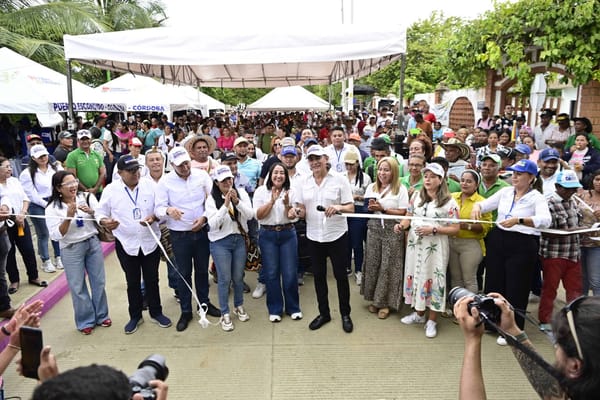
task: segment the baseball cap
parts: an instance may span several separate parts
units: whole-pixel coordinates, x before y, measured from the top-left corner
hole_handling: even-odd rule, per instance
[[[77,132],[77,138],[80,139],[86,138],[90,139],[92,136],[90,131],[86,129],[82,129]]]
[[[539,159],[543,161],[555,160],[559,160],[560,159],[560,155],[558,151],[556,149],[552,148],[547,148],[541,151]]]
[[[531,149],[528,145],[524,144],[517,144],[514,149],[516,151],[522,154],[528,155],[531,154]]]
[[[312,144],[318,144],[318,141],[314,138],[309,138],[304,141],[304,146],[308,146]]]
[[[234,152],[227,151],[222,153],[220,158],[221,162],[226,161],[236,160],[237,162],[237,156],[235,152]]]
[[[307,151],[307,153],[306,155],[308,159],[311,156],[319,156],[317,157],[325,156],[326,154],[325,150],[319,145],[313,145],[315,146],[311,146]]]
[[[386,144],[390,145],[391,144],[391,140],[389,136],[386,134],[381,134],[377,137],[382,139],[384,140]]]
[[[34,134],[27,135],[26,140],[28,142],[29,142],[33,140],[38,140],[42,141],[42,139],[39,135],[35,134]]]
[[[71,132],[67,131],[63,131],[58,134],[58,139],[71,138],[73,137],[73,134]]]
[[[501,163],[501,159],[499,155],[497,154],[486,154],[488,155],[484,155],[481,159],[481,161],[483,161],[487,159],[490,159],[500,165]]]
[[[244,144],[242,143],[248,144],[249,142],[244,136],[236,138],[236,139],[234,143],[234,147],[239,145],[240,144]]]
[[[297,153],[295,146],[284,146],[281,151],[281,155],[283,156],[287,155],[292,154],[296,157]]]
[[[178,147],[174,147],[169,153],[169,161],[176,166],[180,166],[183,162],[187,161],[191,161],[190,157],[188,153],[185,148],[184,148],[180,146]]]
[[[289,137],[284,137],[283,139],[282,137],[281,143],[282,147],[293,146],[295,146],[295,141],[293,138]]]
[[[140,139],[136,137],[129,139],[129,146],[140,147],[143,145]]]
[[[509,147],[505,147],[497,151],[497,153],[500,157],[501,158],[515,159],[515,153],[513,149]]]
[[[522,159],[513,165],[507,168],[507,170],[517,172],[521,172],[528,173],[532,175],[536,175],[538,171],[537,165],[533,161],[526,159]]]
[[[577,178],[577,174],[572,170],[564,170],[559,172],[556,178],[556,182],[555,183],[565,188],[569,188],[574,189],[583,187],[582,186]]]
[[[556,118],[556,120],[557,122],[562,121],[569,121],[570,119],[569,115],[565,113],[560,113]]]
[[[359,157],[357,153],[353,151],[347,151],[344,157],[344,163],[351,164],[355,164],[359,162]]]
[[[141,166],[138,161],[138,160],[129,154],[120,157],[117,163],[117,169],[120,170],[135,170],[140,168]]]
[[[32,146],[30,150],[30,156],[37,159],[45,155],[49,154],[45,146],[41,144],[37,144],[33,146]]]
[[[101,118],[107,119],[108,117],[108,115],[106,113],[102,113],[98,116]]]
[[[357,134],[357,133],[353,133],[349,135],[348,139],[349,141],[351,140],[360,142],[362,141],[360,135]]]
[[[445,176],[445,172],[443,168],[440,164],[434,163],[429,163],[420,171],[425,174],[425,171],[429,171],[442,178],[442,180]]]
[[[233,178],[233,176],[231,172],[231,169],[227,166],[219,166],[215,171],[214,175],[214,179],[220,182],[221,182],[227,178]]]

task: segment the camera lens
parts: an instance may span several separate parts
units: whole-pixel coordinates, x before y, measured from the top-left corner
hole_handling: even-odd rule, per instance
[[[455,305],[457,301],[464,297],[469,296],[477,296],[472,292],[465,288],[457,286],[452,289],[449,293],[448,298],[449,303],[453,306]]]

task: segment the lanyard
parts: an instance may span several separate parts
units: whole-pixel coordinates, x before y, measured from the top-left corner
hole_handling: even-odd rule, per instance
[[[507,218],[509,216],[512,216],[512,211],[516,203],[515,199],[516,197],[516,191],[514,191],[513,194],[513,198],[510,209],[507,214]],[[530,189],[518,200],[520,200],[532,190]]]
[[[137,207],[137,201],[139,193],[139,186],[135,191],[135,199],[132,197],[127,187],[125,187],[125,190],[128,196],[135,206]]]

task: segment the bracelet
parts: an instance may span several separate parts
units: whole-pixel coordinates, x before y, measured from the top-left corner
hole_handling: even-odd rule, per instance
[[[7,346],[7,347],[17,350],[17,351],[21,351],[21,347],[16,346],[9,343]]]
[[[11,332],[7,330],[5,326],[3,325],[0,329],[0,330],[4,335],[9,336],[11,335]]]
[[[521,333],[515,336],[515,340],[520,343],[524,342],[524,341],[528,340],[528,334],[527,336],[526,332],[521,332]]]
[[[435,227],[433,227],[432,231],[432,235],[434,235],[434,237],[437,233],[437,228]]]

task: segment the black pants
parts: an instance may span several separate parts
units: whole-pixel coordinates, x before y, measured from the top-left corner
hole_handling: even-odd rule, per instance
[[[16,222],[12,227],[8,227],[7,232],[11,247],[8,253],[6,268],[9,279],[11,283],[18,283],[20,280],[20,275],[17,267],[16,254],[16,249],[18,249],[23,259],[28,277],[30,281],[38,279],[38,274],[36,257],[33,245],[29,224],[25,220],[24,229],[24,236],[18,236],[18,228]]]
[[[150,316],[154,317],[162,314],[162,310],[159,289],[159,282],[158,273],[160,258],[160,251],[158,247],[152,252],[145,256],[140,248],[138,255],[134,256],[128,255],[124,250],[122,245],[118,239],[115,242],[115,248],[118,259],[125,274],[127,285],[127,294],[129,306],[128,310],[131,319],[137,319],[142,317],[143,301],[143,297],[141,289],[141,278],[143,277],[145,288],[145,296],[148,302]]]
[[[327,269],[327,256],[331,259],[335,280],[336,278],[339,305],[341,316],[350,315],[351,310],[349,301],[350,297],[350,293],[347,273],[346,271],[349,267],[347,254],[349,250],[348,245],[348,235],[346,232],[343,236],[332,242],[318,242],[308,239],[309,248],[309,252],[311,256],[315,287],[320,315],[325,316],[330,316],[330,312],[328,300]]]
[[[5,272],[6,266],[6,262],[10,246],[10,245],[7,233],[4,231],[0,231],[0,311],[4,311],[10,309],[10,298],[8,294],[8,285]]]
[[[488,234],[487,246],[485,288],[485,293],[494,292],[502,294],[514,308],[524,313],[527,307],[533,272],[538,258],[539,242],[538,236],[506,231],[496,227]],[[515,312],[515,320],[520,329],[524,329],[524,318]]]

